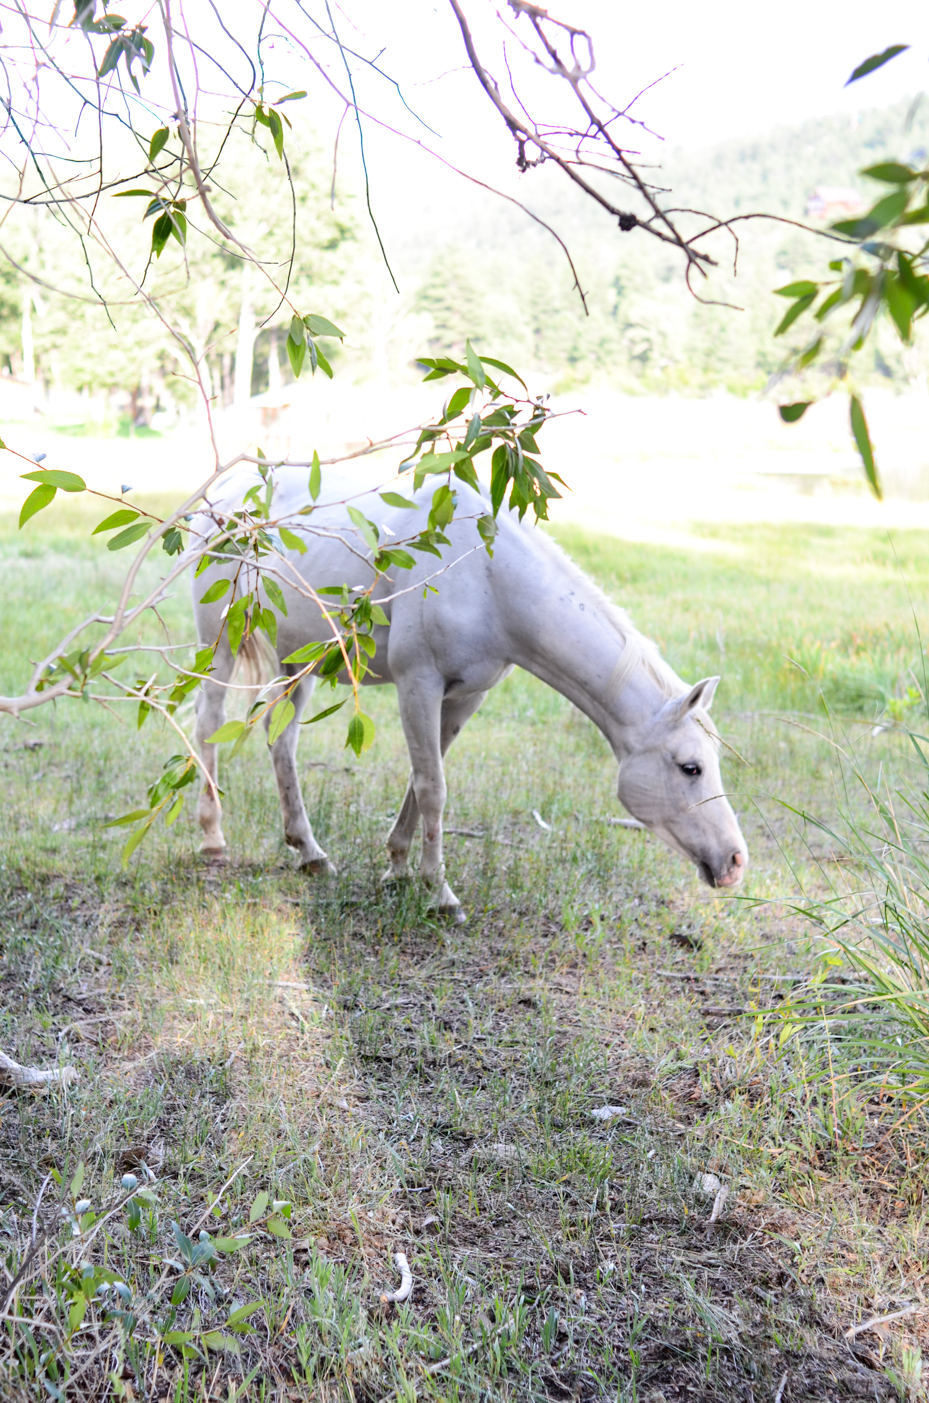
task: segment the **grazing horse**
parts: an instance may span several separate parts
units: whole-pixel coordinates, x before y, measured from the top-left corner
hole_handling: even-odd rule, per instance
[[[606,737],[619,763],[618,798],[633,817],[693,863],[709,886],[731,888],[741,881],[748,860],[746,846],[721,782],[717,733],[707,713],[719,678],[708,678],[688,687],[659,656],[657,650],[545,534],[502,509],[491,558],[482,545],[474,520],[489,510],[484,496],[456,483],[459,505],[441,561],[421,555],[411,569],[393,568],[379,579],[373,594],[390,622],[375,626],[376,652],[364,684],[395,684],[412,770],[406,795],[388,838],[389,879],[407,877],[411,846],[420,817],[424,825],[419,875],[432,889],[431,906],[460,917],[460,902],[444,876],[442,818],[447,795],[442,757],[493,686],[519,665],[554,688],[582,710]],[[325,480],[332,505],[318,504],[309,516],[298,514],[307,501],[305,469],[273,469],[274,494],[270,517],[303,538],[306,553],[280,548],[286,562],[273,561],[289,612],[278,616],[277,655],[281,660],[313,640],[331,640],[331,628],[300,584],[368,589],[374,576],[371,552],[347,512],[346,498],[378,526],[381,542],[413,535],[425,526],[433,489],[428,485],[414,496],[418,509],[387,506],[376,492],[361,493],[357,484]],[[216,783],[217,747],[208,740],[223,723],[226,692],[235,664],[222,622],[225,601],[199,603],[209,585],[236,572],[236,561],[214,563],[192,582],[200,646],[219,640],[212,677],[201,686],[197,707],[197,736],[205,767]],[[297,713],[271,747],[287,842],[311,871],[334,870],[312,832],[303,801],[295,761],[300,717],[316,683],[313,675],[302,678],[290,695]],[[191,523],[192,546],[198,548],[240,507],[244,493],[261,480],[250,472],[237,474]],[[225,846],[215,790],[206,784],[198,804],[205,852],[218,854]],[[271,697],[300,669],[280,662]],[[253,568],[247,581],[239,579],[238,594],[257,588]],[[261,605],[270,603],[259,585]]]

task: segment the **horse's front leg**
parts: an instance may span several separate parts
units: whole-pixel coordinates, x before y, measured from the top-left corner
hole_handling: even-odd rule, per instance
[[[296,751],[299,738],[299,724],[301,715],[315,684],[315,679],[305,678],[288,693],[295,708],[295,714],[288,726],[270,748],[272,763],[277,783],[282,813],[285,841],[298,852],[301,869],[318,874],[335,873],[335,868],[313,834],[305,808],[296,765]],[[276,698],[285,694],[286,686],[281,683],[271,695]],[[265,724],[270,727],[273,706],[268,712]]]
[[[420,815],[415,791],[414,776],[411,775],[402,805],[387,840],[390,867],[382,880],[387,883],[409,877],[408,857]],[[440,753],[443,758],[466,722],[479,709],[487,694],[484,690],[461,697],[443,699],[440,716]]]
[[[446,881],[443,858],[442,819],[446,798],[446,789],[441,749],[441,725],[444,682],[440,676],[433,675],[426,678],[418,677],[398,681],[400,714],[412,764],[411,785],[394,829],[398,837],[411,835],[416,809],[423,820],[423,839],[420,876],[432,890],[429,907],[448,913],[460,911],[459,900]],[[402,850],[399,846],[392,849],[392,857],[400,858]]]

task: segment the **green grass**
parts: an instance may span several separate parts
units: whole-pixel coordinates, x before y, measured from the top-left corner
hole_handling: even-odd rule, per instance
[[[855,737],[868,768],[906,764],[896,735],[870,731],[891,702],[903,708],[922,667],[908,594],[922,607],[928,570],[921,538],[801,527],[704,531],[704,551],[669,551],[559,530],[560,540],[689,678],[722,672],[717,715],[728,743],[726,773],[752,852],[746,901],[722,899],[657,842],[603,822],[615,812],[615,765],[602,738],[560,697],[519,673],[496,690],[450,752],[448,818],[448,850],[449,876],[471,915],[463,929],[436,923],[415,885],[388,897],[378,888],[385,836],[408,770],[392,694],[375,690],[366,705],[379,726],[376,748],[360,761],[344,749],[337,721],[304,738],[300,765],[314,829],[340,868],[337,879],[314,883],[293,870],[264,748],[253,739],[225,778],[229,866],[202,867],[193,818],[156,830],[125,873],[107,818],[134,808],[175,743],[168,734],[75,702],[2,727],[0,1047],[23,1063],[72,1062],[82,1077],[67,1093],[3,1094],[0,1124],[0,1293],[26,1265],[3,1318],[0,1391],[5,1398],[288,1399],[773,1399],[786,1372],[784,1398],[915,1397],[924,1312],[844,1342],[844,1328],[920,1301],[929,1252],[923,1118],[874,1086],[837,1029],[780,1040],[782,995],[819,966],[818,935],[789,909],[798,887],[824,892],[826,844],[778,801],[830,816],[845,801],[830,738]],[[0,560],[5,609],[0,684],[8,693],[67,624],[118,584],[120,561],[88,540],[90,522],[69,503],[46,535],[4,532]],[[172,1223],[188,1238],[250,1236],[250,1241],[196,1269],[186,1258]],[[397,1285],[394,1252],[408,1255],[416,1284],[408,1304],[382,1308],[378,1294]],[[247,1217],[260,1192],[287,1203],[286,1238]],[[151,1161],[154,1200],[133,1209],[120,1177]],[[190,608],[182,585],[161,612],[173,639],[190,638]],[[696,1178],[714,1173],[731,1193],[718,1224]],[[112,1217],[68,1225],[78,1196]],[[105,1271],[129,1285],[129,1305],[119,1302]],[[609,1121],[591,1116],[602,1105],[625,1108]]]

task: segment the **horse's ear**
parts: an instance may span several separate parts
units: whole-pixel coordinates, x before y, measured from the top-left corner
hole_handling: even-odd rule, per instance
[[[680,699],[678,715],[682,721],[694,708],[710,709],[720,677],[714,676],[702,680],[693,686],[689,693]]]

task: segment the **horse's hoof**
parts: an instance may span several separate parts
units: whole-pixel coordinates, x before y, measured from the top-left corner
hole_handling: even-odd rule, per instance
[[[463,908],[459,905],[455,906],[438,908],[435,913],[437,917],[441,919],[445,923],[456,926],[460,926],[467,923],[468,917]]]
[[[408,869],[396,869],[389,867],[379,880],[379,885],[390,887],[405,883],[411,880],[412,874]]]
[[[227,850],[224,848],[211,848],[203,847],[201,850],[201,857],[205,866],[210,867],[215,867],[227,865],[229,861]]]
[[[316,858],[306,860],[300,863],[299,870],[315,876],[337,876],[337,869],[325,854]]]

